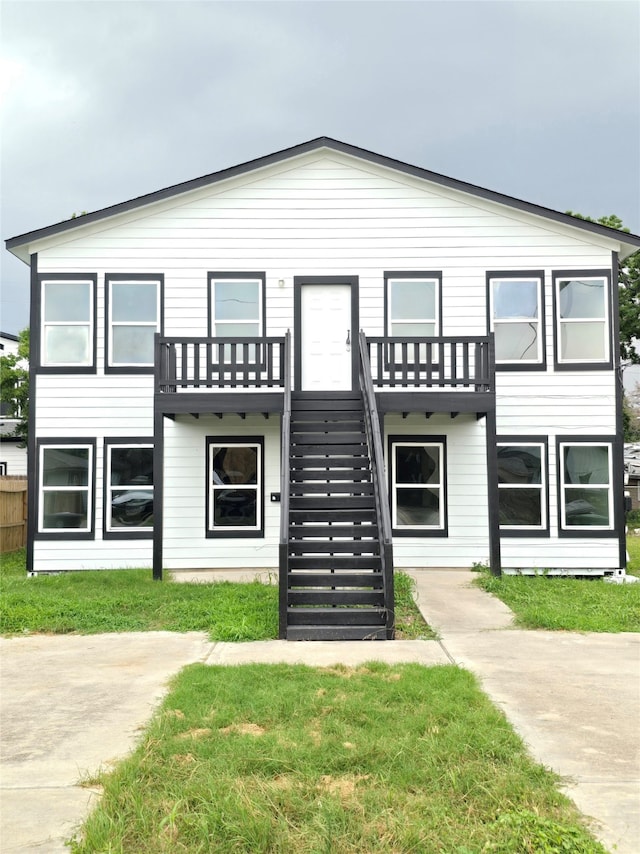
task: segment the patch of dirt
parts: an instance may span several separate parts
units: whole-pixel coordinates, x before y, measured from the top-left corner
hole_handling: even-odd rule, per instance
[[[176,737],[182,740],[190,738],[195,739],[199,739],[207,736],[211,734],[212,730],[209,728],[194,728],[186,731],[177,735]]]
[[[196,762],[196,758],[190,753],[182,755],[173,755],[173,761],[177,764],[183,766],[192,764]]]
[[[354,797],[356,788],[359,783],[370,778],[370,775],[359,775],[336,777],[325,775],[321,776],[318,785],[318,789],[323,792],[338,796],[341,800],[349,800]]]
[[[225,735],[227,734],[234,733],[250,735],[257,736],[255,737],[262,736],[265,732],[265,728],[259,725],[252,723],[242,723],[238,724],[232,724],[226,727],[218,729],[218,732]]]

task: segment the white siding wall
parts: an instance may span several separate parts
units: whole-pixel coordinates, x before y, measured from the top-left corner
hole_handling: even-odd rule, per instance
[[[404,419],[400,416],[390,415],[385,420],[385,456],[388,451],[388,436],[393,435],[424,435],[426,440],[431,436],[446,436],[446,466],[448,517],[448,536],[394,537],[394,562],[397,567],[471,567],[474,562],[487,562],[489,554],[486,447],[486,429],[484,420],[476,420],[475,416],[459,416],[452,420],[449,415],[435,415],[426,421],[424,416],[413,414]],[[387,460],[387,475],[390,468]]]
[[[207,271],[265,271],[267,283],[267,335],[280,335],[293,326],[293,277],[297,275],[357,275],[360,283],[360,325],[370,335],[383,333],[384,270],[437,270],[443,273],[443,334],[478,335],[486,333],[486,270],[545,269],[546,313],[547,372],[499,375],[498,432],[549,434],[551,453],[556,433],[614,432],[614,382],[612,372],[553,375],[551,270],[610,267],[612,245],[605,238],[576,233],[570,228],[335,153],[316,152],[118,217],[110,224],[88,225],[62,237],[53,237],[34,245],[41,272],[97,272],[98,366],[97,376],[39,376],[37,432],[39,436],[98,436],[97,502],[102,513],[101,437],[151,435],[151,377],[104,376],[104,273],[165,273],[165,333],[169,335],[207,335]],[[486,514],[481,483],[484,473],[483,422],[465,424],[460,419],[447,425],[450,476],[449,539],[429,539],[427,556],[422,542],[402,541],[395,547],[400,565],[468,565],[487,556]],[[166,565],[211,565],[213,540],[204,541],[204,505],[196,500],[204,472],[200,448],[191,448],[188,436],[202,444],[203,424],[168,426],[167,463],[170,479],[191,503],[190,550],[184,551],[183,507],[167,500]],[[150,559],[149,543],[103,543],[98,529],[95,543],[37,542],[36,561],[40,566],[116,565]],[[213,557],[217,565],[275,566],[276,551],[249,540]],[[507,563],[545,554],[540,541],[511,540],[502,547]],[[553,536],[544,559],[574,560],[580,547],[591,548],[591,540],[558,542]],[[474,527],[468,528],[468,494],[458,485],[472,466]],[[266,456],[270,479],[276,482],[277,442],[273,433]],[[614,559],[615,541],[593,543],[608,562]],[[276,428],[274,420],[264,423],[265,435]],[[435,424],[421,420],[425,433]],[[276,525],[277,505],[268,525]]]
[[[280,503],[270,503],[270,492],[280,492],[280,419],[276,417],[248,416],[244,420],[235,415],[226,415],[221,419],[203,416],[197,420],[190,417],[181,417],[165,423],[165,517],[163,530],[164,550],[164,566],[169,569],[210,568],[234,568],[241,567],[277,570],[280,516]],[[207,436],[235,437],[250,436],[264,436],[264,538],[243,537],[209,538],[205,537],[207,476],[206,441]]]

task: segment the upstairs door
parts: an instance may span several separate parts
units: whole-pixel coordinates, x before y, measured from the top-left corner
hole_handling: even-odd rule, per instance
[[[357,350],[357,313],[357,284],[350,279],[337,281],[330,279],[323,281],[315,279],[311,280],[300,279],[296,294],[297,298],[296,313],[297,341],[295,367],[296,380],[295,384],[298,389],[312,391],[351,390],[354,386]]]

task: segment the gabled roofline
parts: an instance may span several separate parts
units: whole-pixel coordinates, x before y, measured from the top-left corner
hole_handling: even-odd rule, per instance
[[[46,227],[25,233],[6,240],[5,245],[9,251],[38,240],[56,235],[164,200],[281,162],[303,154],[324,148],[330,149],[452,189],[551,220],[575,228],[622,242],[631,247],[640,247],[640,236],[591,222],[469,183],[443,175],[327,137],[323,136],[226,169],[184,182]]]

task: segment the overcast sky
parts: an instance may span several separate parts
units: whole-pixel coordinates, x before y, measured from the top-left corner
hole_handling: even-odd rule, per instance
[[[69,218],[73,212],[91,211],[324,135],[560,211],[570,209],[597,217],[614,212],[636,233],[640,232],[640,4],[637,0],[498,2],[491,0],[429,2],[320,0],[199,2],[188,0],[1,0],[2,77],[2,240]],[[2,249],[0,329],[14,333],[28,324],[28,268]]]

